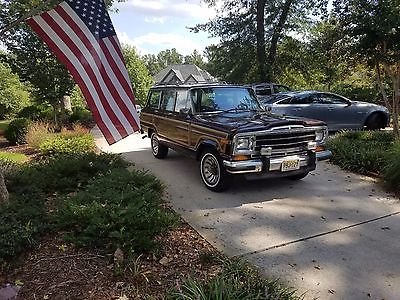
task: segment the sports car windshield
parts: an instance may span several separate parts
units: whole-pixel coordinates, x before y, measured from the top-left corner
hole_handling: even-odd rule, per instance
[[[210,88],[202,88],[191,90],[191,99],[197,113],[224,112],[258,111],[262,109],[258,101],[251,91],[250,89],[237,87],[214,87]]]

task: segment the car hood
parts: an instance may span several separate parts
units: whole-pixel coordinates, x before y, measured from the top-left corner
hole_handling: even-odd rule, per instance
[[[218,127],[218,129],[232,133],[243,133],[255,131],[267,130],[274,127],[294,125],[313,126],[325,126],[326,124],[321,121],[302,118],[277,115],[265,112],[232,112],[227,113],[207,114],[194,116],[196,121],[205,125],[209,124],[213,127]]]

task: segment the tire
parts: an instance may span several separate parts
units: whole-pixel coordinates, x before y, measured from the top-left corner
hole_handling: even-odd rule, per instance
[[[294,175],[287,177],[288,179],[293,180],[300,180],[306,177],[309,173],[310,172],[304,172],[306,173],[302,173],[295,175]]]
[[[165,146],[160,143],[156,134],[157,133],[152,133],[151,138],[151,147],[153,156],[158,159],[162,159],[166,157],[168,153],[168,147]]]
[[[378,130],[384,127],[384,120],[382,116],[378,113],[374,113],[368,117],[366,123],[365,123],[367,130]]]
[[[201,156],[200,161],[200,175],[205,186],[210,190],[216,192],[221,192],[225,190],[229,187],[231,180],[231,175],[227,173],[219,156],[217,152],[213,150],[209,149],[204,151]]]

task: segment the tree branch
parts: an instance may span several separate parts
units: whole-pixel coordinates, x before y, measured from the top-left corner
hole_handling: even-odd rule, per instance
[[[29,18],[39,13],[45,7],[55,1],[53,0],[49,0],[45,1],[41,4],[31,10],[25,14],[21,16],[16,20],[6,25],[2,28],[0,30],[0,37],[2,36],[8,31],[12,29]]]

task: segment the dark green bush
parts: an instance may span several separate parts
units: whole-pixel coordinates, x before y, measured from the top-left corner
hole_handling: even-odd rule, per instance
[[[48,225],[46,213],[43,203],[39,201],[32,201],[35,199],[28,199],[31,201],[21,201],[20,199],[16,199],[12,196],[9,204],[0,204],[0,271],[7,267],[6,261],[23,251],[26,251],[36,244],[39,235],[47,229]]]
[[[341,133],[330,139],[327,144],[328,148],[333,152],[332,162],[345,169],[363,174],[375,173],[379,174],[383,174],[383,169],[386,164],[386,154],[393,144],[394,139],[394,135],[389,132],[371,131],[354,131]]]
[[[130,172],[125,169],[113,169],[111,173],[92,181],[74,196],[65,198],[56,218],[59,228],[69,232],[65,237],[78,245],[113,250],[119,247],[129,252],[149,251],[155,247],[154,237],[168,230],[178,219],[174,215],[161,207],[162,185],[156,178],[143,172],[136,171]]]
[[[277,281],[266,280],[252,267],[240,260],[236,259],[224,259],[222,262],[222,268],[221,272],[211,279],[206,281],[200,281],[196,279],[188,279],[178,290],[171,292],[167,295],[167,299],[172,300],[185,300],[189,299],[204,300],[216,299],[255,300],[261,300],[278,299],[285,300],[302,299],[295,295],[295,291],[286,288]]]
[[[13,144],[22,144],[26,143],[25,134],[26,136],[27,130],[28,125],[29,126],[30,122],[28,119],[24,118],[17,118],[10,122],[10,123],[4,133],[5,136],[8,141]]]
[[[18,114],[18,118],[25,118],[34,121],[47,120],[51,119],[52,109],[51,107],[47,107],[40,105],[33,105],[23,108]]]
[[[386,160],[387,158],[386,165],[384,172],[384,177],[386,181],[390,187],[397,191],[400,191],[400,143],[398,140],[393,146],[387,155]]]
[[[363,101],[373,103],[378,103],[381,98],[381,96],[377,88],[373,86],[369,87],[363,86],[365,87],[353,86],[349,84],[341,84],[336,86],[331,90],[335,93],[339,94],[348,98],[351,100],[356,101]]]
[[[73,113],[70,115],[69,119],[70,123],[80,123],[86,126],[89,126],[93,124],[94,122],[92,115],[92,113],[88,110],[84,108],[78,107],[73,109]]]
[[[7,185],[10,192],[21,195],[26,195],[38,193],[46,194],[61,193],[68,193],[86,185],[90,179],[106,174],[112,169],[128,167],[128,165],[120,156],[107,154],[98,155],[94,153],[83,153],[85,154],[63,155],[56,157],[48,157],[19,169],[7,178]]]
[[[51,156],[65,154],[74,154],[92,152],[95,148],[95,144],[93,136],[91,134],[75,135],[72,134],[66,135],[59,134],[61,135],[55,135],[46,140],[39,146],[39,150],[42,155]]]

